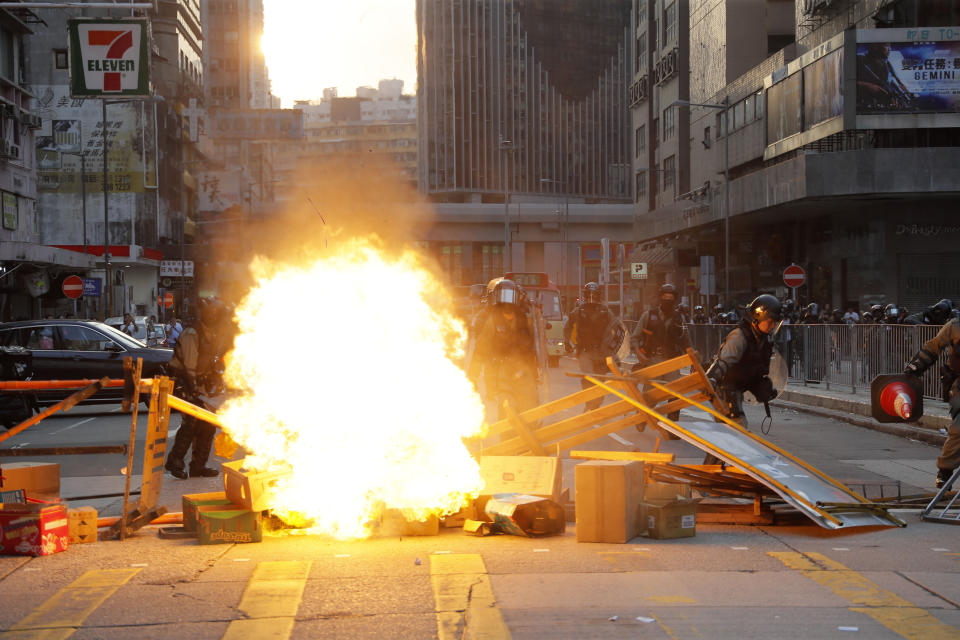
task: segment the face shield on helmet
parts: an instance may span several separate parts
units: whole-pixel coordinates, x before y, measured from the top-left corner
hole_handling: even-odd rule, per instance
[[[585,285],[584,286],[582,291],[584,303],[600,303],[602,300],[600,286],[594,282],[590,282]]]
[[[495,286],[491,298],[491,303],[495,305],[519,305],[522,300],[522,290],[511,280],[501,279]]]

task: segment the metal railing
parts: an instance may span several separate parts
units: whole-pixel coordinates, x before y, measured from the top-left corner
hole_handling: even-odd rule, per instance
[[[924,325],[848,324],[830,325],[815,324],[811,325],[783,325],[776,339],[778,349],[787,362],[790,380],[808,385],[821,384],[827,389],[848,389],[852,393],[869,390],[871,380],[877,375],[901,373],[905,365],[917,352],[922,345],[935,336],[941,327]],[[686,324],[694,348],[698,351],[706,367],[715,357],[723,340],[736,325],[718,325]],[[930,367],[923,376],[924,398],[942,399],[940,368],[946,363],[946,353],[941,353],[939,366]]]

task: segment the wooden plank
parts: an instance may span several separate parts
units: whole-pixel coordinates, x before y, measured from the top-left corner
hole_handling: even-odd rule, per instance
[[[705,372],[701,366],[697,357],[697,352],[691,348],[687,348],[687,354],[692,363],[692,367],[691,371],[696,373],[701,376],[707,389],[711,390],[710,401],[716,411],[724,415],[729,415],[729,408],[726,403],[722,401],[716,393],[713,393],[713,387]]]
[[[599,387],[593,386],[527,410],[518,414],[528,424],[538,422],[556,413],[570,409],[583,404],[588,401],[608,395],[606,391]],[[512,426],[507,418],[488,424],[488,435],[493,435],[511,430]]]
[[[673,462],[675,457],[674,454],[664,453],[639,452],[627,451],[596,451],[574,450],[570,452],[570,458],[576,459],[599,460],[607,460],[616,461],[621,460],[662,463],[663,462]]]
[[[126,514],[128,510],[130,491],[130,486],[133,469],[133,462],[138,416],[140,389],[140,382],[143,362],[142,358],[137,358],[135,367],[132,363],[132,358],[128,357],[124,359],[125,376],[130,375],[133,385],[131,402],[132,406],[131,427],[130,431],[129,446],[127,453],[127,463],[125,469],[125,476],[124,489],[121,514]],[[120,540],[125,541],[127,527],[120,527]]]
[[[642,416],[635,413],[615,421],[572,436],[551,444],[551,446],[557,446],[562,452],[617,431],[633,426],[642,420]]]
[[[503,407],[508,417],[508,419],[523,442],[534,455],[543,456],[547,455],[540,443],[528,427],[518,415],[510,404],[506,398],[503,402]]]
[[[636,377],[644,379],[658,379],[669,373],[680,370],[691,365],[692,358],[689,354],[690,350],[688,348],[688,353],[644,368],[630,373],[630,377]]]
[[[588,429],[600,422],[614,418],[627,412],[633,412],[633,407],[624,401],[619,401],[591,411],[571,417],[553,424],[544,426],[533,431],[534,437],[543,445],[574,432]],[[530,450],[520,437],[514,437],[500,443],[482,446],[482,450],[485,455],[518,455]]]

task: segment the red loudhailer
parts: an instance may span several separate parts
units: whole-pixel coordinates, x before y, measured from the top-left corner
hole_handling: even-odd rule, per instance
[[[903,374],[877,376],[871,383],[871,406],[873,418],[880,422],[910,422],[918,420],[923,414],[923,395],[922,382],[918,377]]]

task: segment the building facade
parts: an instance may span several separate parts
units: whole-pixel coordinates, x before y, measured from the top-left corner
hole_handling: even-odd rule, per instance
[[[620,214],[632,199],[631,144],[627,93],[632,75],[629,3],[615,0],[418,0],[418,179],[420,191],[437,206],[441,223],[431,229],[426,239],[449,267],[455,284],[470,284],[507,270],[545,271],[573,293],[579,272],[561,273],[561,264],[577,265],[580,241],[599,242],[602,236],[624,241],[630,236],[630,221]],[[542,222],[539,215],[525,216],[526,209],[549,211]],[[565,214],[572,205],[577,211],[576,222]],[[581,210],[591,223],[579,228]],[[580,238],[599,229],[599,236]]]
[[[692,301],[745,302],[761,290],[843,308],[893,301],[915,311],[945,297],[960,298],[960,284],[952,275],[958,265],[956,210],[960,176],[955,169],[960,159],[960,117],[952,101],[955,58],[942,52],[956,49],[960,7],[951,2],[873,1],[788,3],[797,40],[731,79],[714,69],[715,79],[691,80],[691,98],[722,108],[690,108],[691,184],[707,186],[702,198],[645,214],[639,238],[641,245],[665,247],[680,255],[716,257],[712,299],[702,294],[711,291],[707,269],[678,259],[668,266],[666,278],[675,283],[692,281]],[[782,281],[782,271],[791,264],[801,265],[808,275],[804,286],[792,291]],[[697,32],[691,1],[691,51],[706,47],[715,34]]]

